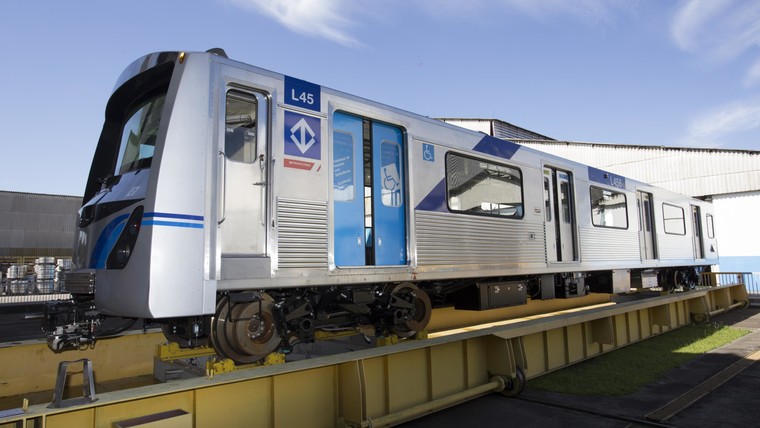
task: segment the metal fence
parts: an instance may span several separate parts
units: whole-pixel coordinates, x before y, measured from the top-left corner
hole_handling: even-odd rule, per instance
[[[713,272],[703,274],[702,283],[703,286],[718,286],[725,285],[744,284],[748,294],[758,296],[760,296],[760,273],[756,272],[751,273],[745,272]]]

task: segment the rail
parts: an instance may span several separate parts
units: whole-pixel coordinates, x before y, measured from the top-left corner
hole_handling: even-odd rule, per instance
[[[760,295],[760,273],[756,272],[711,272],[702,274],[702,285],[712,287],[729,285],[744,284],[748,294],[753,295]]]

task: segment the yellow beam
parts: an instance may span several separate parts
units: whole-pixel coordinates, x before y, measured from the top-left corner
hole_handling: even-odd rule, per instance
[[[531,378],[689,323],[692,303],[704,300],[709,307],[742,292],[731,290],[732,285],[674,294],[623,304],[604,304],[585,309],[570,309],[549,315],[536,316],[432,334],[425,340],[404,340],[395,345],[218,374],[212,378],[204,377],[100,394],[97,402],[69,409],[48,409],[43,405],[30,406],[25,415],[0,419],[0,427],[11,426],[17,422],[25,426],[66,427],[108,427],[118,421],[167,412],[192,414],[195,426],[243,426],[282,427],[378,426],[399,422],[493,389],[491,373],[503,376],[507,388],[513,388],[518,370]],[[147,347],[145,360],[151,361],[152,345]],[[16,355],[19,359],[29,361],[29,355]],[[726,308],[731,309],[735,304],[730,301]]]

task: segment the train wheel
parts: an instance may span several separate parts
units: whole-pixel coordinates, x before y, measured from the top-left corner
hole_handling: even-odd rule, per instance
[[[217,306],[216,317],[212,321],[211,336],[212,344],[220,355],[231,359],[239,363],[246,364],[258,361],[278,348],[282,339],[277,332],[272,311],[273,301],[268,295],[262,295],[261,300],[231,304],[227,297],[222,298]]]
[[[399,337],[410,337],[419,332],[425,329],[430,320],[432,312],[432,305],[429,296],[423,291],[416,286],[410,283],[402,283],[394,286],[391,290],[390,306],[394,311],[394,324],[391,331]]]

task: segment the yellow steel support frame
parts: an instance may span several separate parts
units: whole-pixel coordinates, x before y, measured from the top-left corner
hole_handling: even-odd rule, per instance
[[[173,415],[150,426],[303,427],[328,427],[339,426],[374,427],[397,423],[493,391],[505,390],[505,383],[520,370],[530,379],[580,361],[691,323],[692,317],[709,316],[710,312],[735,308],[747,296],[743,284],[709,288],[618,304],[608,304],[430,334],[427,340],[404,341],[396,345],[219,374],[211,379],[204,377],[100,394],[96,403],[65,409],[47,409],[44,405],[31,406],[24,415],[0,419],[0,427],[110,427],[120,421],[149,416]]]

